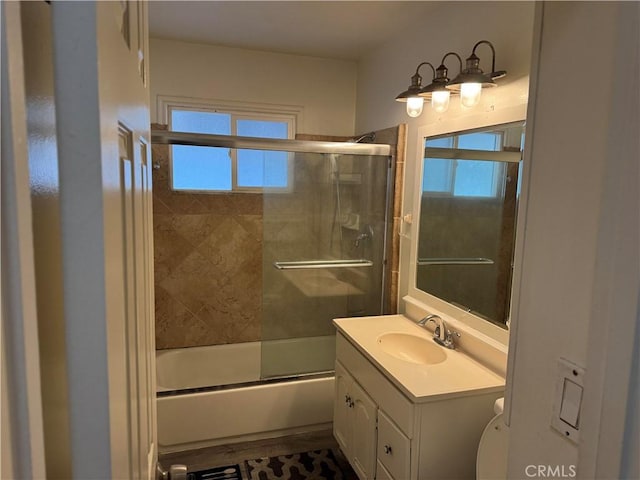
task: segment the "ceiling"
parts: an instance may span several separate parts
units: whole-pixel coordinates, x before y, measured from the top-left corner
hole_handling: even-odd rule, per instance
[[[249,49],[350,60],[357,60],[372,50],[417,24],[437,6],[437,2],[418,1],[235,1],[149,1],[150,36]]]

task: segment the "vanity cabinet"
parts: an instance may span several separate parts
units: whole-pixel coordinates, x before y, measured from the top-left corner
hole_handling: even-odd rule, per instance
[[[340,363],[337,363],[335,376],[336,382],[336,392],[334,408],[334,435],[340,447],[361,480],[373,480],[375,476],[376,448],[376,426],[377,406],[371,398],[353,379]]]
[[[366,355],[339,330],[336,339],[336,380],[334,422],[334,435],[340,447],[361,480],[433,480],[475,478],[475,462],[478,443],[483,430],[493,415],[493,402],[503,394],[501,387],[471,391],[412,398],[388,378],[389,374]]]

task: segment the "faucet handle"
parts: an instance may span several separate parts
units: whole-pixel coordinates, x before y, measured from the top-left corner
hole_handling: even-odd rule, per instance
[[[458,331],[452,330],[447,330],[447,337],[450,338],[454,335],[459,338],[461,335]]]
[[[447,329],[446,332],[446,336],[445,343],[448,348],[454,349],[455,347],[455,343],[453,339],[454,334],[458,338],[462,337],[460,333],[454,330],[451,330]]]

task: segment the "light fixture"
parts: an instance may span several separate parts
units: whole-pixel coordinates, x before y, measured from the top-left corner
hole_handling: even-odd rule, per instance
[[[482,88],[496,87],[495,79],[504,77],[507,71],[495,71],[495,49],[489,41],[483,40],[475,44],[470,55],[466,60],[466,68],[460,72],[458,76],[446,86],[447,89],[460,93],[462,105],[466,107],[472,107],[478,104],[480,100],[481,92]],[[480,60],[475,53],[477,48],[483,44],[487,44],[491,48],[492,54],[492,68],[491,73],[485,74],[479,67]]]
[[[439,113],[445,112],[449,106],[451,94],[460,94],[462,107],[473,107],[479,103],[482,89],[497,86],[494,80],[505,76],[507,71],[495,71],[495,50],[492,44],[485,39],[474,44],[471,55],[466,59],[466,67],[462,70],[462,59],[456,52],[449,52],[443,56],[440,66],[436,69],[428,62],[423,62],[418,65],[415,73],[411,78],[411,84],[408,89],[397,96],[395,101],[406,102],[407,114],[411,117],[418,117],[423,111],[424,100],[430,100],[434,110]],[[487,44],[492,50],[492,68],[491,73],[485,74],[479,66],[480,60],[476,55],[476,50],[481,44]],[[448,77],[448,70],[444,62],[450,54],[459,59],[460,71],[452,82]],[[425,87],[421,87],[422,79],[419,70],[424,65],[429,65],[433,72],[432,82]]]
[[[460,66],[460,72],[462,69],[462,61],[459,55],[454,52],[449,52],[443,56],[440,66],[435,70],[435,74],[432,83],[423,88],[420,92],[420,96],[431,101],[432,108],[439,113],[443,113],[448,109],[450,100],[451,90],[447,89],[447,85],[450,81],[447,75],[448,74],[448,70],[444,63],[448,56],[453,55],[458,58]]]
[[[417,117],[421,114],[423,109],[424,99],[420,94],[422,90],[422,77],[419,73],[420,68],[425,65],[429,65],[433,72],[434,78],[436,74],[433,65],[428,62],[422,62],[417,66],[415,74],[411,78],[411,84],[406,91],[402,92],[396,97],[396,101],[406,103],[407,114],[411,117]]]

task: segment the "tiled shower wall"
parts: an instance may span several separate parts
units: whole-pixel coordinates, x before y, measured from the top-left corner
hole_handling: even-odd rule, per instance
[[[152,149],[154,166],[153,177],[155,289],[156,305],[156,349],[256,341],[261,339],[262,298],[262,194],[202,194],[171,191],[169,173],[169,145],[153,145]],[[152,129],[166,129],[166,126],[152,125]]]

